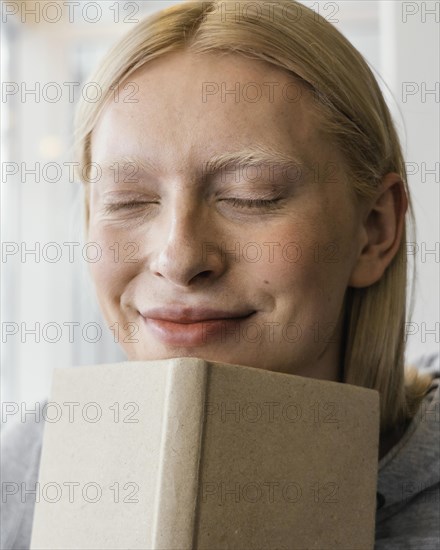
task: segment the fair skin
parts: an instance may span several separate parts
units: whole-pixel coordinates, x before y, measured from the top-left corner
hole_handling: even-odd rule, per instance
[[[341,360],[343,308],[346,288],[370,286],[379,280],[399,248],[407,202],[403,186],[398,174],[386,174],[375,199],[360,207],[349,193],[342,157],[330,140],[319,135],[312,119],[313,100],[303,88],[300,100],[291,103],[276,90],[271,98],[265,82],[279,82],[279,89],[292,83],[292,76],[270,65],[233,54],[196,56],[182,51],[156,60],[133,73],[128,80],[138,86],[137,103],[109,102],[102,114],[92,135],[92,161],[103,167],[103,179],[90,185],[90,216],[88,240],[100,244],[102,260],[89,264],[101,308],[109,327],[118,322],[118,339],[129,360],[148,360],[187,356],[342,382]],[[194,307],[209,307],[231,312],[253,312],[232,327],[236,330],[211,332],[208,323],[203,337],[181,341],[159,337],[153,323],[141,315],[146,309],[176,304]],[[203,176],[207,161],[215,155],[238,152],[257,145],[292,155],[302,160],[300,172],[283,172],[278,162],[261,166],[261,178],[233,163],[228,170]],[[258,102],[213,95],[202,100],[202,86],[206,83],[227,83],[227,90],[250,82],[259,84],[263,94]],[[232,199],[275,199],[278,192],[281,200],[272,206],[241,206]],[[131,178],[123,159],[138,157],[148,166]],[[109,203],[125,203],[135,200],[137,207],[108,211]],[[115,173],[115,160],[120,162],[119,182]],[[119,243],[119,258],[115,258],[115,243]],[[235,249],[237,255],[223,253]]]

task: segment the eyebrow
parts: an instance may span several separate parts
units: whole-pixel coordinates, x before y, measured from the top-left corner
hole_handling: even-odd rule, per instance
[[[285,169],[303,167],[310,169],[309,165],[302,156],[293,153],[289,153],[268,145],[254,144],[238,151],[226,152],[211,156],[208,160],[203,163],[203,175],[209,174],[213,175],[232,165],[237,167],[248,166],[253,166],[270,165],[276,168],[280,168]],[[142,158],[138,156],[126,155],[111,161],[104,161],[104,168],[110,170],[112,166],[118,163],[121,165],[132,164],[139,168],[140,171],[159,175],[161,173],[159,166],[147,158]]]
[[[302,166],[307,166],[302,157],[291,153],[284,152],[270,146],[255,144],[240,151],[232,152],[227,152],[211,157],[205,164],[205,171],[211,174],[214,174],[231,165],[244,166],[250,166],[271,165],[282,168],[292,168]]]

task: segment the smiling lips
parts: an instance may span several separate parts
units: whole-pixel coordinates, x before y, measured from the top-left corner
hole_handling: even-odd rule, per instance
[[[238,311],[225,311],[203,308],[161,307],[163,308],[154,308],[141,313],[147,327],[157,337],[164,343],[169,345],[190,346],[198,346],[206,344],[211,337],[222,335],[222,342],[226,339],[228,333],[234,335],[240,322],[247,320],[255,311],[250,309]]]

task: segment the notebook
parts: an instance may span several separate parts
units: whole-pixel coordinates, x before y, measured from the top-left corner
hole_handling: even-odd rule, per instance
[[[244,366],[185,357],[153,361],[138,361],[55,369],[45,415],[45,425],[30,550],[219,550],[223,549],[282,550],[318,549],[365,550],[374,548],[379,433],[379,393],[373,389]]]

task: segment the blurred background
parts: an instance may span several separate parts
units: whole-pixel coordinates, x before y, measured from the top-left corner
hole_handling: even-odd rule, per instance
[[[2,91],[1,116],[1,229],[2,251],[1,276],[1,367],[2,401],[33,402],[48,398],[53,368],[123,361],[125,356],[101,317],[88,274],[87,262],[82,259],[82,188],[70,177],[69,166],[72,160],[73,113],[85,81],[110,46],[147,14],[180,2],[156,1],[33,1],[1,2],[1,69]],[[396,122],[405,152],[417,226],[417,238],[408,247],[408,258],[417,268],[414,311],[407,324],[407,361],[438,351],[439,337],[439,159],[439,119],[440,91],[439,34],[440,2],[348,1],[333,2],[302,2],[335,25],[366,58],[378,79]]]

